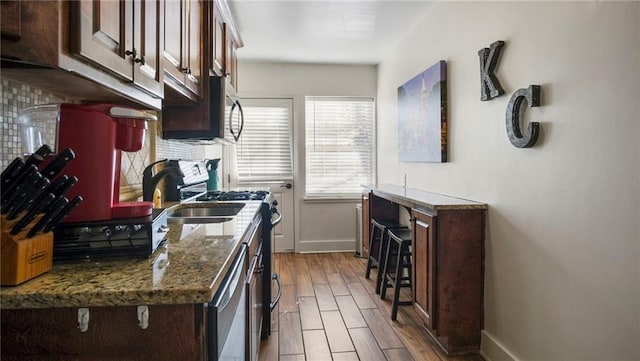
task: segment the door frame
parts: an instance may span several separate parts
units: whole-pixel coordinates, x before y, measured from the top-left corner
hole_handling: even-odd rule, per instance
[[[295,216],[300,209],[300,203],[304,194],[301,184],[300,169],[300,155],[303,150],[299,148],[300,144],[304,144],[304,137],[302,141],[297,133],[299,128],[304,132],[304,127],[296,127],[296,122],[304,121],[304,116],[300,117],[300,112],[304,112],[304,107],[300,108],[300,97],[292,95],[276,95],[260,93],[243,93],[238,95],[242,103],[242,99],[267,99],[288,100],[292,100],[291,127],[292,167],[293,183],[291,211],[290,214],[283,215],[283,217],[292,217],[293,231],[292,235],[293,241],[293,249],[281,249],[282,252],[299,252],[300,228],[300,217]],[[231,174],[236,171],[236,166],[235,162],[227,161],[223,161],[223,186],[229,188],[237,186],[237,179],[235,183]],[[223,160],[231,159],[231,148],[226,144],[223,148]],[[276,182],[265,182],[265,184],[273,184]]]

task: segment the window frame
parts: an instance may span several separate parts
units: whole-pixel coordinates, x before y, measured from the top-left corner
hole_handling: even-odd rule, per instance
[[[308,165],[307,160],[307,106],[309,100],[333,100],[346,101],[350,99],[357,100],[367,100],[371,101],[371,147],[370,151],[371,159],[370,178],[371,184],[360,184],[360,186],[373,186],[377,181],[377,125],[376,98],[373,96],[304,96],[304,108],[303,112],[304,116],[304,139],[301,145],[303,152],[303,158],[304,163],[302,168],[304,172],[303,182],[304,186],[304,191],[302,195],[303,201],[310,203],[318,202],[319,203],[324,202],[337,203],[359,201],[361,198],[361,192],[347,193],[308,193],[307,186],[308,175],[307,168]]]

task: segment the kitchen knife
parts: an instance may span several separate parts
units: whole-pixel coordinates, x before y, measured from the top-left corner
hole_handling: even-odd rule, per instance
[[[69,204],[64,207],[61,212],[57,215],[47,224],[43,230],[45,233],[49,231],[62,221],[67,216],[80,204],[83,200],[82,196],[78,195],[72,200]]]
[[[26,177],[7,195],[6,200],[2,206],[1,211],[4,215],[5,214],[12,210],[17,206],[22,203],[24,197],[25,197],[29,194],[30,190],[34,188],[41,179],[43,179],[41,175],[37,171],[37,169],[33,164]]]
[[[35,224],[27,234],[27,238],[33,237],[36,233],[43,229],[69,204],[68,198],[61,196],[56,199],[48,208],[41,219]]]
[[[78,178],[75,176],[73,176],[69,178],[58,188],[50,190],[56,197],[59,197],[64,195],[78,182]],[[66,177],[68,176],[64,175],[59,178]]]
[[[38,203],[42,202],[48,193],[43,193],[50,183],[48,179],[43,177],[39,174],[40,179],[34,186],[26,190],[26,195],[22,196],[20,200],[13,209],[7,212],[7,219],[12,220],[16,218],[20,213],[33,207],[38,205]],[[40,198],[42,194],[42,200]]]
[[[6,169],[2,171],[0,178],[0,187],[8,187],[11,183],[19,173],[20,169],[25,165],[24,159],[17,157],[12,161]]]
[[[53,159],[41,172],[44,176],[51,180],[55,178],[58,173],[65,167],[67,163],[75,158],[75,154],[71,148],[66,148]]]
[[[47,188],[45,192],[48,192],[54,194],[57,198],[58,194],[60,188],[64,186],[64,183],[68,181],[69,177],[66,175],[62,175],[53,181],[52,181],[48,188]]]
[[[48,145],[44,144],[37,150],[26,159],[25,162],[28,165],[33,164],[37,166],[52,152],[51,148]]]
[[[37,203],[43,200],[47,195],[49,193],[53,194],[55,198],[59,198],[60,196],[64,196],[69,189],[77,182],[77,179],[74,175],[70,180],[67,175],[62,175],[55,180],[51,185],[44,190],[34,202]],[[48,209],[44,209],[43,212],[49,211]]]
[[[45,200],[37,205],[36,207],[31,207],[27,213],[14,225],[10,232],[11,235],[16,235],[22,231],[27,225],[35,219],[35,218],[41,211],[55,200],[55,197],[49,193]]]
[[[3,187],[0,196],[2,200],[3,206],[8,200],[8,196],[13,194],[17,187],[23,184],[26,179],[36,173],[38,170],[37,166],[32,164],[28,165],[25,164],[19,171],[14,181],[12,181],[10,185],[6,187]]]

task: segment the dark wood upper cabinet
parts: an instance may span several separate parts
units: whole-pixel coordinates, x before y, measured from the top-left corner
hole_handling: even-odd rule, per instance
[[[237,82],[237,46],[231,34],[232,33],[228,33],[227,40],[227,53],[225,66],[226,74],[229,77],[231,86],[233,87],[235,91],[238,91]]]
[[[77,26],[72,28],[71,52],[99,66],[106,68],[125,80],[133,82],[133,68],[131,59],[135,53],[133,45],[133,1],[102,1],[81,1],[73,4],[73,12]]]
[[[187,139],[210,140],[224,137],[224,119],[218,114],[225,100],[223,84],[230,87],[235,87],[237,76],[237,59],[234,51],[242,44],[227,4],[224,0],[203,1],[198,9],[202,22],[199,27],[205,31],[196,32],[201,37],[198,43],[202,45],[200,58],[187,57],[192,62],[190,73],[198,81],[200,96],[196,97],[187,84],[180,82],[180,75],[175,70],[179,68],[181,54],[185,54],[184,46],[190,44],[195,48],[196,42],[191,43],[185,40],[181,49],[175,37],[171,41],[168,37],[178,32],[170,30],[181,24],[185,25],[188,33],[195,34],[196,28],[178,20],[177,14],[184,11],[188,2],[174,2],[166,7],[165,46],[165,101],[162,111],[162,121],[163,139]],[[195,75],[196,68],[202,71]],[[211,78],[225,76],[225,79]]]
[[[0,33],[3,38],[17,40],[20,38],[21,27],[20,14],[20,7],[21,2],[17,1],[8,1],[4,0],[0,2]]]
[[[138,31],[134,33],[134,47],[137,53],[134,59],[134,78],[140,86],[156,94],[163,95],[164,85],[164,77],[162,69],[162,50],[164,43],[164,39],[162,35],[164,20],[164,1],[150,0],[142,0],[140,1],[134,1],[134,14],[139,21]]]
[[[163,10],[159,1],[155,0],[124,1],[96,0],[94,1],[83,1],[74,3],[75,24],[79,27],[72,27],[71,52],[88,61],[111,72],[123,81],[130,82],[148,92],[159,97],[163,96],[162,76],[160,70],[160,63],[159,52],[161,24]]]
[[[221,12],[215,4],[212,9],[211,23],[212,27],[211,56],[211,62],[210,66],[212,73],[211,75],[224,76],[225,52],[226,43],[225,27]]]
[[[157,37],[163,25],[161,1],[156,0],[140,1],[20,1],[18,6],[2,1],[2,76],[39,87],[64,96],[81,100],[119,103],[161,109],[163,91],[163,81],[158,54],[162,39]],[[10,20],[5,15],[5,9],[13,14]]]
[[[181,104],[198,103],[202,98],[202,55],[201,47],[205,37],[203,36],[202,3],[197,0],[183,0],[175,1],[165,1],[164,49],[163,53],[164,61],[165,83],[167,90],[166,99],[168,104]]]

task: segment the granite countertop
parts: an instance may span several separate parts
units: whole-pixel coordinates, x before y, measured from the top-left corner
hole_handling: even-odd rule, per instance
[[[487,204],[470,200],[463,199],[416,189],[409,188],[405,188],[401,186],[386,184],[375,187],[365,186],[365,189],[371,190],[375,195],[397,203],[416,208],[421,208],[435,210],[458,209],[488,209]]]
[[[121,306],[164,304],[182,304],[203,303],[211,300],[229,269],[246,233],[258,226],[260,201],[248,201],[245,206],[230,222],[204,224],[171,224],[166,243],[158,248],[148,259],[126,259],[83,262],[55,262],[52,270],[16,287],[0,287],[0,308],[5,309],[71,307]]]

